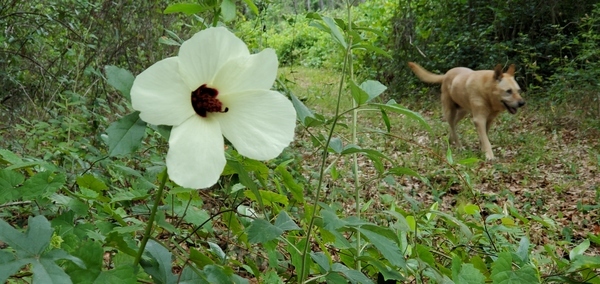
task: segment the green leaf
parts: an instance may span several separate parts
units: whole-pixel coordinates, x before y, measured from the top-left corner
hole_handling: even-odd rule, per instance
[[[145,133],[146,124],[139,116],[139,112],[136,111],[112,123],[107,130],[108,137],[109,155],[112,156],[123,155],[132,153],[140,147]]]
[[[332,18],[328,17],[322,17],[323,20],[330,30],[331,34],[338,43],[345,49],[347,48],[347,43],[346,43],[343,35],[335,21]]]
[[[300,121],[303,125],[308,126],[308,123],[316,118],[312,111],[301,101],[294,95],[290,92],[289,94],[291,98],[292,103],[296,111],[297,116]]]
[[[66,175],[63,173],[53,174],[55,173],[48,171],[40,172],[36,174],[32,177],[25,181],[23,185],[19,189],[23,195],[23,199],[31,199],[44,198],[48,197],[54,193],[62,187],[66,182]]]
[[[582,255],[590,246],[590,241],[587,239],[585,239],[585,240],[574,248],[569,252],[569,258],[570,260],[574,260],[577,256]]]
[[[259,193],[263,201],[266,206],[273,206],[277,204],[275,203],[279,203],[284,205],[288,205],[290,203],[289,202],[288,198],[284,195],[270,191],[264,190],[258,190]],[[245,196],[254,201],[258,201],[256,197],[254,192],[249,190],[244,191]]]
[[[423,126],[426,130],[431,131],[431,127],[427,122],[421,115],[406,108],[400,105],[396,104],[394,100],[389,100],[386,104],[372,103],[370,105],[404,115],[407,117],[416,121]]]
[[[370,99],[370,95],[353,81],[349,81],[352,96],[357,105],[361,105],[368,101]]]
[[[518,249],[517,248],[516,254],[520,259],[523,262],[521,263],[526,263],[529,259],[529,247],[530,243],[528,238],[526,237],[522,237],[520,241]]]
[[[28,263],[25,259],[16,259],[14,255],[8,251],[0,250],[0,283],[6,283],[6,280],[12,275],[18,272],[20,268]]]
[[[418,258],[422,260],[424,262],[428,264],[433,268],[437,266],[436,265],[434,257],[431,251],[435,251],[430,247],[419,244],[416,244],[416,253],[418,254]]]
[[[290,217],[284,210],[281,210],[278,215],[275,221],[275,226],[283,230],[284,231],[296,230],[300,230],[301,229]]]
[[[53,231],[47,219],[44,216],[40,215],[35,217],[30,217],[28,221],[28,228],[25,234],[19,232],[3,220],[0,218],[0,241],[7,243],[10,247],[14,249],[19,258],[24,258],[41,255],[44,250],[48,247]]]
[[[335,153],[341,153],[343,150],[343,146],[342,141],[340,138],[336,137],[332,137],[329,144],[329,149]]]
[[[360,89],[362,89],[366,94],[367,92],[368,96],[367,102],[371,101],[372,100],[382,94],[387,88],[386,86],[382,84],[378,81],[372,80],[367,80],[360,85]]]
[[[19,199],[22,195],[22,191],[16,188],[23,183],[25,179],[23,175],[17,172],[5,169],[1,169],[0,172],[0,204],[8,202]]]
[[[339,263],[334,263],[332,266],[332,271],[338,272],[345,276],[352,283],[364,283],[368,284],[373,283],[373,281],[367,277],[361,272],[357,270],[351,269],[350,269],[344,265]]]
[[[198,267],[202,269],[203,268],[207,265],[215,264],[214,263],[214,262],[211,258],[204,254],[193,248],[190,248],[190,254],[189,256],[191,261],[195,263]]]
[[[331,268],[330,265],[330,261],[328,257],[322,252],[310,252],[310,255],[313,260],[314,261],[319,265],[324,272],[328,272]]]
[[[198,3],[176,3],[174,4],[170,4],[163,12],[164,14],[179,13],[183,13],[187,15],[191,15],[209,10],[213,7],[210,6],[197,4]]]
[[[248,237],[248,241],[251,243],[264,243],[277,238],[278,237],[283,234],[284,230],[278,227],[273,225],[267,221],[263,219],[255,219],[252,223],[247,229]]]
[[[515,271],[512,270],[512,257],[510,252],[502,252],[498,254],[498,258],[492,263],[492,272],[491,277],[494,284],[533,283],[540,283],[536,270],[530,265],[525,265]]]
[[[386,130],[389,134],[391,131],[391,123],[386,111],[384,109],[380,108],[381,113],[382,117],[382,119],[386,127]]]
[[[477,269],[472,265],[474,264],[467,263],[466,264],[462,264],[460,271],[460,272],[457,279],[455,279],[455,283],[468,284],[478,284],[485,283],[485,276]]]
[[[223,19],[225,22],[229,22],[235,19],[236,15],[236,6],[234,1],[230,0],[223,0],[221,3],[221,12]]]
[[[87,188],[93,190],[97,192],[101,192],[107,189],[109,188],[107,187],[105,183],[94,176],[90,174],[85,174],[85,175],[77,177],[77,184],[81,187]]]
[[[399,176],[407,175],[410,176],[421,178],[421,175],[419,174],[415,171],[411,169],[404,167],[394,167],[388,170],[388,174],[391,174]]]
[[[149,240],[144,251],[149,253],[152,257],[152,261],[142,261],[141,263],[144,270],[146,272],[152,276],[156,282],[164,284],[177,283],[177,277],[172,272],[172,254],[163,246],[157,242],[153,240]]]
[[[371,44],[357,44],[352,46],[353,49],[362,49],[384,56],[388,58],[392,58],[392,56],[386,51],[378,47]]]
[[[475,215],[479,213],[480,211],[480,209],[478,205],[472,204],[467,204],[464,208],[465,213],[471,215]]]
[[[255,15],[259,15],[259,11],[257,6],[254,4],[252,0],[244,0],[244,1],[250,9]]]
[[[358,227],[358,231],[370,241],[391,264],[397,267],[402,268],[406,268],[406,263],[403,254],[400,250],[397,244],[388,238],[381,235],[375,232],[373,232],[362,227]]]
[[[285,186],[290,192],[293,198],[301,203],[304,203],[304,189],[300,183],[296,182],[296,179],[292,175],[286,168],[287,163],[283,163],[279,165],[274,171],[281,175],[282,181]]]
[[[125,69],[120,68],[115,66],[107,65],[109,66],[105,66],[105,71],[107,79],[107,83],[113,87],[121,93],[127,100],[131,102],[130,93],[135,78],[131,72]]]

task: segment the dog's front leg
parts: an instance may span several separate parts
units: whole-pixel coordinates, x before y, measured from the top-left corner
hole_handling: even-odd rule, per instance
[[[473,119],[479,138],[482,152],[485,153],[486,160],[494,160],[494,156],[491,145],[488,138],[487,131],[488,121],[485,115],[475,115],[474,113]]]

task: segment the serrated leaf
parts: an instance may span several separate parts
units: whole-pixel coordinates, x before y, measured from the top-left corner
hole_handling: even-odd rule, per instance
[[[32,177],[26,180],[23,184],[19,189],[24,199],[32,199],[49,197],[51,195],[61,188],[66,182],[66,175],[63,173],[58,173],[56,174],[47,170],[46,172],[40,172],[36,174]]]
[[[284,231],[296,230],[300,230],[301,229],[290,217],[284,210],[281,210],[278,215],[275,221],[275,226],[283,230]]]
[[[397,244],[388,238],[376,233],[361,227],[357,230],[370,241],[391,264],[396,266],[400,268],[406,268],[406,263],[403,254],[400,250]]]
[[[252,223],[247,229],[248,239],[249,243],[264,243],[277,238],[278,237],[283,234],[284,230],[280,228],[273,225],[267,221],[263,219],[255,219]]]
[[[105,67],[105,71],[107,79],[107,83],[116,89],[129,101],[131,101],[130,95],[130,91],[134,82],[135,78],[131,72],[125,69],[114,66],[109,65]]]
[[[77,177],[77,184],[81,187],[83,187],[99,192],[106,190],[108,187],[105,183],[94,176],[90,174],[85,174],[85,175]]]
[[[19,258],[26,258],[41,255],[44,250],[48,247],[53,231],[47,219],[43,216],[40,215],[35,217],[30,217],[28,221],[28,228],[25,234],[19,232],[3,220],[0,218],[0,241],[7,243],[10,247],[14,249]]]
[[[208,10],[212,8],[211,6],[205,6],[195,3],[177,3],[173,4],[170,4],[163,12],[164,14],[179,13],[183,13],[187,15],[190,15],[203,12]]]
[[[368,94],[368,97],[367,102],[371,101],[372,100],[382,94],[387,88],[386,86],[382,84],[378,81],[372,80],[367,80],[360,85],[360,89],[361,89]]]
[[[145,133],[146,124],[139,116],[139,112],[136,111],[112,123],[107,130],[108,137],[109,155],[112,156],[123,155],[132,153],[140,147]]]
[[[21,191],[16,188],[23,183],[25,179],[23,175],[17,172],[5,169],[1,169],[0,172],[0,204],[8,202],[19,199],[22,195]]]
[[[223,0],[221,3],[221,14],[223,18],[224,21],[227,22],[234,20],[236,16],[236,6],[234,1],[230,0]]]
[[[18,272],[20,268],[28,263],[25,259],[16,259],[14,255],[7,251],[0,250],[0,283],[6,283],[6,280],[12,275]]]
[[[455,279],[455,283],[468,284],[478,284],[485,283],[485,276],[477,269],[472,265],[474,264],[467,263],[466,264],[462,264],[460,271],[460,272],[457,279]]]
[[[491,277],[494,284],[502,284],[525,283],[539,283],[536,270],[530,265],[526,265],[522,267],[515,271],[512,270],[512,257],[510,252],[502,252],[498,254],[498,258],[492,263],[492,272]]]

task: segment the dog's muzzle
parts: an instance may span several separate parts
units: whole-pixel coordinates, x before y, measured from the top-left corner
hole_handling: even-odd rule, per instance
[[[502,100],[502,102],[508,111],[512,114],[516,114],[518,109],[526,104],[524,100],[519,100],[513,107],[513,104],[509,102]]]

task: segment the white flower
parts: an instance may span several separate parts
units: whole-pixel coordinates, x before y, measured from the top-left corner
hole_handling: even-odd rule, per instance
[[[148,123],[158,125],[172,125],[166,162],[169,176],[172,180],[181,186],[192,188],[204,188],[214,185],[218,180],[226,164],[223,135],[229,140],[240,154],[253,159],[266,160],[277,157],[293,139],[296,117],[296,113],[290,101],[278,92],[269,90],[276,79],[278,63],[274,50],[266,49],[259,53],[251,55],[246,45],[225,27],[204,29],[182,44],[177,56],[159,61],[137,76],[131,90],[132,107],[140,112],[140,117]]]

